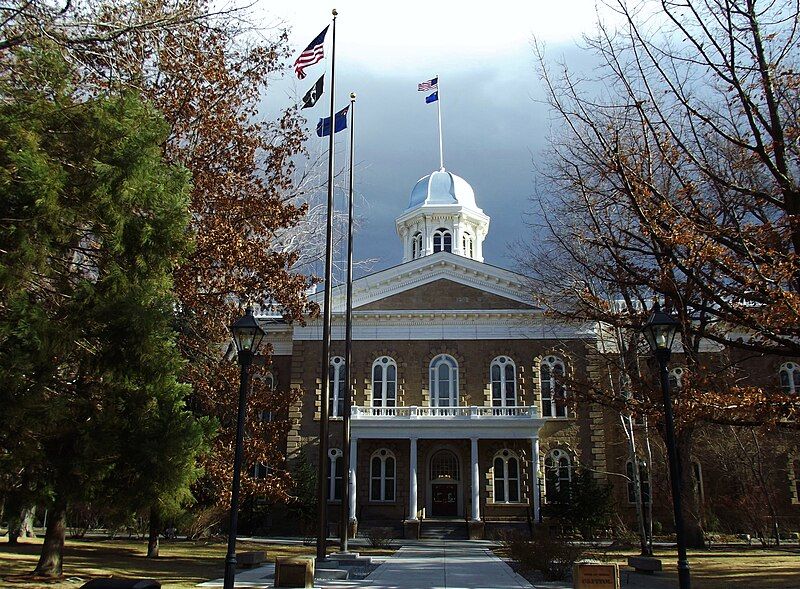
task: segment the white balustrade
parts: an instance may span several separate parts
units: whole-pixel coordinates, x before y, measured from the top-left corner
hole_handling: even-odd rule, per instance
[[[397,419],[422,419],[439,418],[462,419],[534,419],[539,417],[538,408],[534,406],[490,407],[480,406],[458,407],[423,407],[419,406],[399,407],[370,407],[352,406],[351,419],[380,419],[384,418]]]

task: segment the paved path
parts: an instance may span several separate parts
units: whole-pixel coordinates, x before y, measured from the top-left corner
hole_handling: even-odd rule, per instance
[[[356,587],[364,589],[518,589],[532,587],[523,578],[515,574],[507,564],[495,556],[488,547],[466,542],[442,542],[429,545],[406,546],[398,550],[395,555],[388,559],[364,581],[331,584],[327,586]]]

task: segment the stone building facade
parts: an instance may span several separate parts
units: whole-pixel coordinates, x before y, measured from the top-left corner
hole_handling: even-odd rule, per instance
[[[595,379],[591,360],[597,349],[595,326],[557,324],[534,305],[521,275],[483,263],[483,242],[491,220],[478,207],[469,183],[444,169],[422,178],[412,191],[408,208],[397,218],[397,231],[402,243],[402,264],[356,279],[353,284],[352,407],[350,448],[342,447],[342,417],[345,287],[334,287],[331,363],[328,376],[331,380],[328,496],[331,505],[340,504],[343,484],[350,487],[349,519],[353,526],[402,526],[406,534],[415,537],[424,521],[447,519],[468,522],[471,537],[481,537],[494,526],[536,523],[561,486],[568,484],[578,466],[589,469],[600,483],[611,482],[620,510],[633,517],[625,477],[627,450],[616,413],[593,403],[568,404],[560,375],[577,380]],[[287,442],[287,456],[293,462],[303,451],[311,462],[316,462],[323,377],[321,362],[322,319],[300,326],[269,318],[264,324],[275,352],[270,367],[278,387],[301,389],[304,393],[290,410],[291,429]],[[350,453],[351,473],[341,472],[344,451]],[[795,490],[786,505],[799,503]],[[336,520],[339,510],[331,508],[330,517]]]

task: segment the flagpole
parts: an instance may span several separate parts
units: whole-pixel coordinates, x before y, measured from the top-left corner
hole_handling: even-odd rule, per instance
[[[443,155],[442,123],[441,110],[441,86],[440,81],[438,73],[436,76],[437,84],[437,111],[438,115],[439,137],[440,166],[440,170],[444,170]]]
[[[342,445],[343,453],[343,488],[340,518],[340,553],[348,553],[348,538],[350,522],[349,514],[351,481],[350,448],[350,420],[352,392],[352,373],[351,369],[352,351],[352,314],[353,266],[353,229],[354,195],[354,105],[356,98],[356,93],[350,93],[350,146],[349,179],[348,216],[348,244],[346,306],[345,383],[343,415],[343,441]]]
[[[330,380],[329,375],[332,309],[331,304],[332,294],[333,220],[334,198],[333,188],[334,162],[334,107],[335,85],[335,30],[337,10],[333,8],[330,97],[330,136],[329,141],[326,245],[325,279],[322,355],[322,394],[320,410],[318,478],[317,490],[318,500],[317,561],[326,561],[327,525],[327,506],[328,494],[327,475],[330,464],[328,456],[328,412],[330,393]]]

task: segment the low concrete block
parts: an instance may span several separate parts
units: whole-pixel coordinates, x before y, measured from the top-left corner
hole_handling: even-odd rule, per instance
[[[662,563],[658,558],[643,556],[630,556],[628,559],[628,565],[636,570],[637,572],[650,574],[662,570]]]
[[[237,566],[243,568],[253,568],[267,561],[267,554],[263,551],[252,551],[250,552],[245,552],[237,553],[236,557],[237,559]]]
[[[420,520],[404,520],[403,524],[404,538],[407,539],[419,539],[420,533]]]
[[[277,557],[275,561],[275,578],[274,587],[303,588],[312,589],[314,584],[315,560],[313,557]]]
[[[470,540],[480,540],[484,539],[485,535],[485,525],[483,521],[476,520],[478,521],[468,521],[468,536]]]

